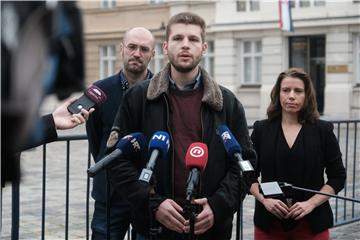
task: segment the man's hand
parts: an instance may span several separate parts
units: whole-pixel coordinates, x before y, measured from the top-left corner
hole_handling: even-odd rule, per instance
[[[287,216],[287,218],[292,218],[296,220],[298,220],[302,218],[311,212],[312,212],[315,207],[316,206],[309,201],[305,201],[303,202],[298,202],[293,205],[289,210],[290,211]]]
[[[179,233],[182,233],[185,227],[185,225],[184,225],[186,221],[182,215],[181,214],[183,213],[183,209],[174,201],[170,199],[167,199],[161,203],[158,208],[155,215],[156,220],[169,229],[175,231]]]
[[[289,210],[286,204],[280,200],[269,198],[264,198],[264,200],[262,202],[266,209],[278,218],[281,219],[287,218],[287,216],[289,212]]]
[[[199,235],[204,233],[211,228],[214,224],[214,216],[213,212],[208,203],[208,202],[207,198],[202,198],[200,199],[195,199],[194,202],[196,204],[201,205],[203,210],[199,213],[195,220],[194,233],[195,235]],[[189,232],[190,230],[189,221],[187,221],[186,224],[185,232]]]
[[[73,102],[77,100],[77,97],[74,97],[67,100],[57,108],[55,110],[52,114],[55,122],[56,129],[61,129],[61,130],[74,128],[80,124],[84,123],[88,119],[90,114],[96,109],[92,108],[88,111],[84,109],[81,110],[81,113],[75,114],[71,114],[67,109],[68,106]]]

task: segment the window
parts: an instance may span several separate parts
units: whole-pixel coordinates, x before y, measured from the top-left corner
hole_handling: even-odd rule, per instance
[[[260,5],[259,0],[251,0],[249,1],[250,5],[250,11],[259,11],[260,9]]]
[[[116,6],[116,0],[101,0],[101,8],[112,8]]]
[[[291,8],[295,8],[295,0],[291,0],[289,1],[290,3]]]
[[[308,0],[300,0],[299,2],[299,6],[302,7],[310,7],[310,1]]]
[[[149,64],[149,69],[154,73],[156,73],[160,71],[165,65],[165,61],[162,47],[162,43],[159,42],[155,44],[155,54],[153,58]]]
[[[325,6],[325,0],[314,0],[314,6],[316,7]]]
[[[246,11],[246,2],[244,0],[242,1],[236,1],[236,4],[237,12],[244,11]]]
[[[246,85],[256,85],[261,84],[262,66],[262,44],[261,40],[246,40],[240,42],[240,80],[241,84]]]
[[[163,0],[148,0],[148,3],[151,4],[158,4],[163,2]]]
[[[201,65],[210,75],[210,76],[214,77],[214,41],[208,41],[208,49],[206,53],[207,54],[204,54],[201,61]]]
[[[236,1],[236,8],[237,12],[254,11],[259,11],[260,9],[260,1],[258,0],[239,0],[241,1]]]
[[[289,0],[291,8],[295,8],[296,6],[301,8],[314,7],[321,7],[325,6],[326,2],[325,0]],[[285,1],[287,0],[283,0],[281,1]]]
[[[114,74],[115,70],[116,53],[115,49],[115,45],[107,45],[109,46],[104,46],[100,47],[100,78],[105,78]]]
[[[355,44],[356,54],[355,58],[356,57],[355,65],[356,69],[356,85],[360,85],[360,33],[358,33],[355,37],[355,42],[356,40]]]

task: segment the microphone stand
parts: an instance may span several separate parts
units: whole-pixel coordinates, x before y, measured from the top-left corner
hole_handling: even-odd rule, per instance
[[[318,194],[322,195],[336,198],[354,202],[359,203],[360,203],[360,200],[357,199],[340,196],[333,194],[323,192],[311,189],[304,188],[298,187],[288,183],[282,182],[269,182],[267,183],[261,183],[259,186],[261,191],[265,197],[280,196],[285,196],[284,192],[282,191],[288,192],[290,188],[291,189]]]
[[[191,195],[188,195],[186,199],[186,201],[184,209],[185,217],[190,220],[189,221],[190,225],[189,240],[195,240],[196,238],[194,232],[195,221],[197,214],[198,207],[196,204],[192,204],[191,202],[192,200]]]
[[[235,159],[239,160],[238,161],[238,164],[240,168],[238,184],[239,186],[239,194],[238,198],[240,199],[240,203],[238,206],[237,212],[236,229],[236,239],[242,239],[243,237],[243,230],[244,229],[240,228],[240,219],[242,219],[243,212],[242,205],[242,199],[241,201],[242,194],[241,189],[242,191],[243,174],[244,172],[246,173],[253,172],[254,170],[249,160],[243,160],[241,154],[239,153],[235,153]]]
[[[111,196],[110,181],[110,177],[109,168],[106,168],[105,174],[106,176],[106,225],[107,223],[106,230],[106,236],[107,240],[109,240],[111,239],[110,234],[110,216]]]
[[[150,222],[149,237],[150,240],[155,240],[157,239],[157,235],[162,231],[161,227],[156,220],[156,219],[155,215],[158,208],[158,197],[155,196],[155,192],[156,180],[155,175],[153,175],[153,173],[152,169],[144,168],[141,173],[139,179],[141,181],[145,182],[149,184],[151,188],[150,192],[148,209],[150,218]]]
[[[240,199],[240,204],[238,204],[238,207],[236,217],[236,238],[234,239],[243,239],[242,236],[243,235],[242,228],[240,228],[240,220],[242,216],[242,203],[241,199],[242,195],[241,191],[242,187],[243,172],[244,171],[240,170],[238,183],[239,187],[239,194],[238,198]]]
[[[110,174],[109,169],[112,167],[110,166],[109,166],[105,168],[95,172],[95,173],[90,172],[89,170],[90,168],[88,169],[88,173],[89,177],[96,177],[94,176],[103,170],[105,170],[106,186],[106,239],[109,240],[111,239],[110,234],[110,223],[111,205],[111,197],[110,178]]]
[[[353,202],[360,203],[360,200],[352,198],[348,198],[346,197],[340,196],[333,194],[323,192],[315,190],[293,186],[292,184],[284,183],[279,183],[281,189],[282,188],[289,188],[301,191],[314,193],[317,194],[323,195],[336,198]]]
[[[198,198],[199,192],[200,180],[201,182],[200,170],[196,168],[194,168],[190,170],[187,182],[186,196],[184,210],[185,219],[189,220],[190,227],[189,236],[188,240],[194,240],[196,239],[195,230],[195,222],[197,215],[200,211],[200,206],[197,204],[193,204],[192,201],[194,198]]]
[[[157,235],[161,232],[161,227],[156,220],[156,219],[155,215],[158,208],[158,199],[155,195],[155,187],[156,179],[154,175],[151,180],[151,187],[149,201],[149,206],[150,226],[150,240],[155,240],[157,239]]]

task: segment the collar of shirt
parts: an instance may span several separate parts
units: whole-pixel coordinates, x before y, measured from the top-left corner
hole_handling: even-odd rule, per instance
[[[177,89],[181,91],[188,91],[196,89],[202,84],[202,76],[201,71],[199,71],[195,79],[190,83],[186,85],[182,88],[181,89],[177,86],[175,82],[171,77],[169,74],[170,87],[173,89]]]
[[[121,70],[119,74],[119,77],[122,90],[127,90],[129,87],[129,83],[123,71]],[[147,70],[147,74],[145,80],[150,79],[152,76],[152,74],[150,70]]]
[[[121,70],[119,74],[119,78],[122,90],[127,90],[129,88],[129,84],[127,79],[123,71]]]

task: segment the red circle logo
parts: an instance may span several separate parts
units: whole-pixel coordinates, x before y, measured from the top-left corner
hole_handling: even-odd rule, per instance
[[[196,146],[190,149],[190,155],[197,158],[200,157],[202,157],[204,154],[204,149],[198,146]]]

